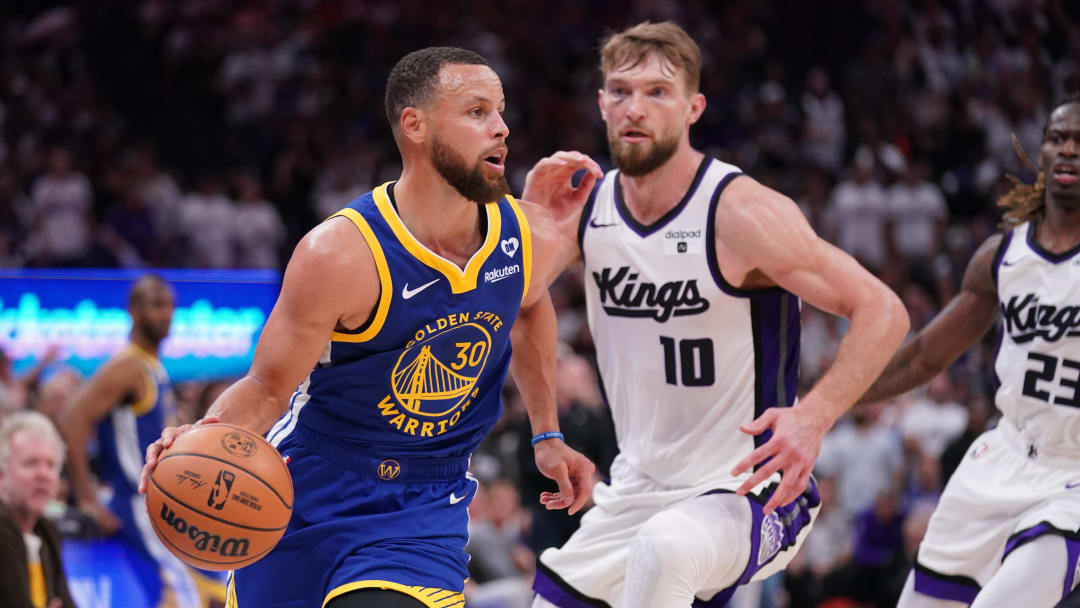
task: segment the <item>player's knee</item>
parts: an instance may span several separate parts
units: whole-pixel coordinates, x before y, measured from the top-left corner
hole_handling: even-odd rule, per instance
[[[654,556],[666,568],[675,568],[684,572],[694,569],[694,566],[709,562],[713,544],[704,537],[699,523],[678,510],[665,510],[654,515],[640,528],[631,543],[631,557],[638,554]]]

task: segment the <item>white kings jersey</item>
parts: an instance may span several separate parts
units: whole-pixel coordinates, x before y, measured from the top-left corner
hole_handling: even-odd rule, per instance
[[[585,263],[585,285],[589,326],[595,343],[602,390],[613,415],[621,457],[659,483],[674,486],[710,485],[730,489],[738,485],[730,473],[734,466],[770,435],[753,437],[738,430],[770,406],[789,406],[795,402],[799,359],[799,300],[780,288],[748,291],[732,287],[721,275],[716,256],[714,219],[719,198],[727,184],[742,173],[736,167],[705,157],[682,202],[648,227],[636,221],[625,206],[617,171],[610,171],[593,191],[582,213],[578,236]]]
[[[995,257],[993,271],[1002,315],[998,350],[994,367],[995,377],[999,385],[996,395],[996,404],[1006,418],[1002,425],[1010,433],[1017,432],[1027,447],[1030,457],[1080,459],[1080,247],[1056,256],[1040,246],[1034,239],[1034,224],[1027,222],[1006,233]]]

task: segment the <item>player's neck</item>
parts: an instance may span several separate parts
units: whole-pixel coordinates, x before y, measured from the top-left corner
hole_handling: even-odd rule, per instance
[[[479,233],[479,205],[465,198],[432,169],[425,171],[409,171],[407,167],[394,187],[394,196],[399,217],[415,238],[433,252],[462,267],[481,246],[485,235]]]
[[[1053,253],[1063,253],[1080,245],[1080,205],[1070,203],[1066,204],[1048,200],[1044,212],[1043,218],[1037,227],[1036,236],[1037,241],[1047,250]]]
[[[132,345],[155,359],[159,357],[159,348],[160,344],[152,341],[140,332],[136,331],[133,331],[130,338],[130,343]]]
[[[643,176],[633,177],[620,173],[620,178],[624,202],[637,220],[646,225],[651,224],[673,208],[684,198],[692,184],[704,155],[687,144],[680,147],[668,161],[658,168]]]

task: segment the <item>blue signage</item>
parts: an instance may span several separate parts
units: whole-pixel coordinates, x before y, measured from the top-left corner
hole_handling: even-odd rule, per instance
[[[58,359],[86,376],[127,343],[132,322],[127,312],[127,295],[135,280],[148,271],[103,269],[44,270],[0,270],[0,346],[19,374],[43,358],[52,347],[58,349]],[[278,296],[281,278],[279,272],[258,270],[153,270],[172,285],[176,295],[176,307],[169,336],[161,346],[162,361],[174,381],[219,379],[241,376],[248,370],[260,332]]]

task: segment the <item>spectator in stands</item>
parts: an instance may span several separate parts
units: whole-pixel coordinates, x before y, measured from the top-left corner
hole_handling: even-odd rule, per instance
[[[193,267],[216,268],[230,268],[235,265],[237,244],[236,239],[237,216],[235,204],[224,193],[221,183],[215,175],[206,172],[199,180],[197,190],[189,194],[183,199],[180,214],[180,225],[187,248],[186,265]]]
[[[48,172],[36,180],[30,193],[33,204],[32,232],[29,238],[33,262],[39,265],[52,266],[80,266],[91,247],[93,235],[92,211],[93,197],[91,186],[86,176],[73,169],[70,149],[60,146],[50,151]]]
[[[838,184],[832,192],[827,222],[838,246],[861,261],[871,270],[879,270],[884,266],[886,259],[885,227],[888,216],[888,205],[884,188],[874,179],[873,172],[875,166],[873,153],[868,147],[860,147],[855,156],[850,178]]]
[[[238,195],[238,204],[235,210],[235,236],[237,244],[236,266],[244,268],[280,269],[279,252],[286,235],[284,225],[276,208],[263,198],[261,184],[252,172],[241,172],[236,178],[236,188]]]
[[[59,534],[43,514],[47,506],[57,495],[65,446],[52,423],[38,412],[21,412],[6,417],[0,425],[0,565],[0,605],[12,608],[75,608],[67,587],[61,560]]]

